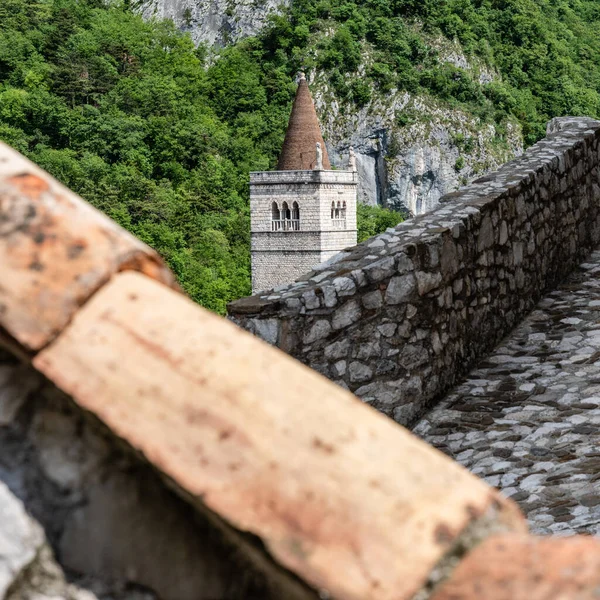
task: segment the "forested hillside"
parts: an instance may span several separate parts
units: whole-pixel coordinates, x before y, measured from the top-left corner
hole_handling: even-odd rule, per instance
[[[543,135],[545,121],[552,116],[570,113],[600,116],[600,1],[551,0],[369,0],[353,2],[338,0],[296,0],[287,15],[276,17],[260,37],[247,39],[206,60],[207,49],[197,48],[169,22],[145,22],[129,8],[129,1],[79,0],[2,0],[0,7],[0,138],[24,153],[164,255],[191,297],[211,309],[222,313],[227,301],[249,293],[248,171],[273,168],[280,148],[295,87],[292,79],[297,69],[318,70],[349,110],[368,103],[372,95],[398,89],[432,97],[494,123],[500,133],[507,118],[520,121],[528,145]],[[485,84],[463,69],[441,62],[429,40],[438,35],[458,40],[464,51],[501,73],[501,79]],[[361,238],[397,222],[397,215],[376,209],[361,209]],[[420,115],[399,113],[400,124]]]
[[[595,0],[371,0],[352,2],[325,0],[295,0],[292,10],[293,18],[290,25],[285,17],[277,19],[278,26],[268,33],[264,44],[275,61],[286,59],[326,70],[340,98],[349,98],[358,104],[368,101],[373,89],[385,91],[396,88],[412,92],[426,92],[451,104],[462,104],[486,121],[493,120],[500,125],[509,114],[515,116],[523,126],[526,144],[530,145],[545,134],[545,122],[554,116],[568,114],[600,115],[600,2]],[[501,75],[501,81],[487,83],[474,79],[466,70],[438,60],[440,55],[427,40],[439,34],[459,41],[466,56],[473,56]],[[361,54],[366,48],[370,49],[366,77],[349,75],[361,64]],[[317,30],[330,31],[314,46],[307,42]],[[399,119],[416,118],[416,115],[399,115]]]

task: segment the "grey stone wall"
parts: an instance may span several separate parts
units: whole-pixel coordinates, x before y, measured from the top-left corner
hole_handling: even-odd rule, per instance
[[[240,550],[196,510],[173,493],[157,473],[121,445],[109,431],[86,415],[68,398],[49,384],[30,367],[21,364],[0,348],[0,600],[262,600],[286,597],[287,593],[251,566]]]
[[[547,137],[501,169],[444,198],[439,209],[413,219],[336,256],[300,280],[275,293],[243,299],[229,305],[231,320],[278,346],[403,424],[410,425],[434,400],[517,324],[546,290],[555,286],[600,242],[600,123],[587,118],[560,118],[549,123]]]

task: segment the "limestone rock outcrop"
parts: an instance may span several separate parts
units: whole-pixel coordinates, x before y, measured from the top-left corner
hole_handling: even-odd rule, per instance
[[[401,92],[376,97],[371,104],[355,112],[342,109],[325,84],[320,88],[317,82],[315,98],[332,164],[337,168],[345,168],[350,145],[355,148],[359,178],[359,202],[371,205],[379,204],[414,216],[433,210],[441,197],[456,190],[479,176],[497,168],[523,152],[523,142],[519,126],[510,123],[503,146],[494,142],[498,132],[492,124],[483,125],[477,119],[458,109],[450,109],[430,99]]]
[[[23,504],[9,489],[4,483],[0,480],[0,599],[9,600],[98,600],[97,595],[90,591],[68,583],[63,569],[56,561],[47,540],[42,526],[28,514]],[[144,599],[140,596],[138,600],[153,600],[150,598]],[[135,600],[132,595],[129,600]]]
[[[523,153],[523,141],[520,128],[516,123],[508,123],[505,133],[456,108],[451,108],[428,97],[392,90],[388,94],[372,88],[372,101],[365,107],[342,105],[320,73],[313,72],[310,77],[329,157],[334,168],[347,169],[349,147],[354,146],[359,177],[359,202],[370,205],[382,205],[410,215],[417,215],[435,209],[440,198]],[[219,48],[256,34],[266,25],[269,16],[281,12],[291,0],[143,0],[139,0],[139,9],[144,17],[170,18],[181,30],[189,32],[194,43]],[[483,85],[499,78],[497,73],[465,56],[459,44],[445,39],[427,40],[439,54],[439,61],[467,71]],[[370,57],[364,55],[359,71],[364,74]]]
[[[143,0],[139,4],[139,9],[145,18],[155,17],[172,19],[179,28],[190,33],[194,43],[221,47],[258,33],[267,21],[268,16],[279,11],[280,7],[287,5],[290,0]]]

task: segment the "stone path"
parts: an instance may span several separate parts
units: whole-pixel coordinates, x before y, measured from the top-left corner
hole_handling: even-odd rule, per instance
[[[596,251],[568,281],[541,301],[529,317],[476,369],[417,425],[415,432],[518,502],[528,517],[533,532],[560,534],[585,533],[600,535],[600,251]]]

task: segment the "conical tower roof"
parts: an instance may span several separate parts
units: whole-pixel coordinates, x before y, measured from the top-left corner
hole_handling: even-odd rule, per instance
[[[316,168],[316,143],[320,142],[323,154],[323,169],[329,170],[331,167],[326,148],[320,129],[318,119],[311,95],[304,75],[300,74],[298,87],[292,109],[284,142],[277,169],[282,170],[311,170]]]

